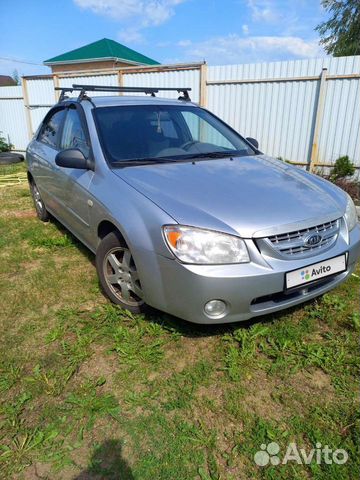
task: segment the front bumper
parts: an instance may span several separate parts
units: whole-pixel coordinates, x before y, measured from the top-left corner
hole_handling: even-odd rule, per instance
[[[252,240],[247,241],[252,262],[246,264],[211,266],[182,264],[175,260],[148,252],[138,252],[138,267],[146,302],[158,309],[195,323],[211,324],[243,321],[258,316],[278,311],[304,302],[328,291],[341,283],[351,274],[360,255],[360,228],[358,224],[349,235],[349,244],[341,235],[332,248],[321,254],[304,259],[288,260],[262,256]],[[302,287],[289,293],[284,292],[285,276],[287,272],[343,254],[347,252],[347,271],[334,276],[322,279],[306,287]],[[227,303],[226,315],[212,319],[204,313],[204,304],[213,299],[221,299]]]

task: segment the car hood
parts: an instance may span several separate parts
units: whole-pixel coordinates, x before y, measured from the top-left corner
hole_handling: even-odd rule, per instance
[[[181,163],[171,163],[129,167],[114,169],[114,173],[147,197],[165,211],[178,223],[223,231],[239,235],[245,238],[265,236],[304,228],[341,217],[344,213],[347,202],[342,191],[317,176],[309,174],[298,168],[264,155],[219,159]]]

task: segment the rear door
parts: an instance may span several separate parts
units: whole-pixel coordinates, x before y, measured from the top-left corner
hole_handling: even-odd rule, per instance
[[[90,214],[93,203],[92,197],[89,193],[89,188],[94,175],[94,171],[85,169],[75,169],[58,167],[61,192],[61,200],[65,207],[64,223],[85,243],[89,243],[90,237]],[[59,146],[60,150],[74,148],[81,150],[86,158],[90,158],[92,155],[91,147],[85,117],[81,107],[76,104],[71,104],[66,110],[66,115]]]
[[[55,163],[55,158],[59,150],[59,145],[64,119],[66,113],[64,107],[55,107],[46,116],[39,130],[36,140],[32,142],[28,152],[31,156],[31,170],[41,194],[48,209],[56,216],[61,217],[63,208],[57,175],[59,167]]]

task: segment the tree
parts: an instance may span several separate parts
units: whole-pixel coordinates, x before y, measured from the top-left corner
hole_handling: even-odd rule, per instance
[[[335,56],[343,56],[356,55],[360,54],[360,0],[321,0],[322,5],[326,11],[330,14],[330,18],[316,27],[321,37],[320,43],[324,46],[326,52]]]
[[[15,69],[13,72],[12,77],[14,81],[15,81],[17,85],[20,85],[21,83],[18,71]]]

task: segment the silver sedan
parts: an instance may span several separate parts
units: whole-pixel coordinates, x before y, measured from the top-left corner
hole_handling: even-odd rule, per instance
[[[140,312],[150,306],[196,323],[216,323],[240,321],[286,308],[304,302],[337,286],[350,275],[360,254],[360,231],[353,202],[347,194],[322,178],[262,154],[254,138],[245,139],[214,115],[185,98],[174,100],[142,96],[82,96],[78,98],[63,99],[49,111],[27,149],[28,178],[38,217],[45,222],[52,214],[96,254],[96,267],[103,290],[112,301],[133,312]]]

